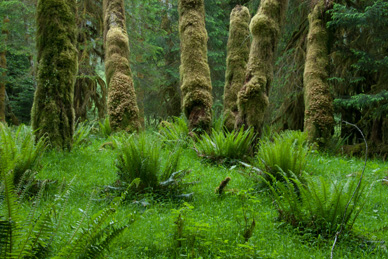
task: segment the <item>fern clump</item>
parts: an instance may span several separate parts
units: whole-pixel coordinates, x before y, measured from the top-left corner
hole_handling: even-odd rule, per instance
[[[187,121],[184,117],[173,117],[173,118],[172,122],[164,121],[160,123],[159,128],[159,135],[162,137],[162,141],[166,144],[174,145],[179,144],[184,146],[188,144],[187,143],[189,139],[189,129]]]
[[[81,144],[86,144],[90,141],[89,140],[90,135],[94,128],[94,123],[88,123],[86,120],[85,122],[81,122],[77,123],[77,126],[74,133],[73,138],[73,147],[77,147],[83,145]]]
[[[99,124],[99,130],[103,137],[108,138],[113,132],[112,128],[110,124],[109,117],[107,117],[103,120],[98,122]]]
[[[139,186],[140,190],[150,189],[154,191],[163,193],[172,191],[176,192],[182,187],[181,182],[182,179],[188,172],[184,170],[179,170],[179,166],[182,150],[180,149],[172,153],[163,151],[160,142],[155,140],[153,137],[141,134],[137,136],[132,135],[121,143],[120,145],[118,157],[116,164],[118,172],[119,181],[125,184],[130,182],[137,178],[141,181]]]
[[[301,179],[307,164],[308,158],[311,152],[311,147],[308,146],[307,137],[307,133],[296,131],[286,131],[281,134],[275,134],[272,139],[268,137],[261,140],[259,144],[259,148],[257,154],[257,164],[259,168],[268,173],[263,175],[266,180],[271,182],[273,178],[277,180],[283,180],[284,173],[288,177],[297,177]],[[274,177],[267,177],[270,175]]]
[[[19,126],[15,129],[10,128],[4,124],[0,123],[0,172],[4,172],[13,171],[14,181],[16,185],[27,170],[32,170],[36,166],[43,154],[47,146],[47,137],[43,137],[37,141],[31,128],[24,125]]]
[[[197,141],[194,145],[195,149],[197,153],[200,157],[204,157],[210,159],[214,161],[231,160],[245,160],[252,152],[252,146],[255,139],[255,135],[252,129],[245,130],[242,128],[238,131],[226,132],[222,130],[218,131],[212,129],[212,133],[210,136],[206,133],[202,134],[201,137],[197,137]]]
[[[358,182],[357,178],[347,180],[349,181],[334,182],[321,177],[316,180],[310,179],[306,179],[304,184],[299,179],[294,179],[284,176],[284,181],[277,181],[271,174],[272,182],[265,181],[270,189],[278,211],[279,219],[297,228],[303,232],[307,232],[324,237],[332,237],[339,229],[343,222],[343,232],[349,232],[352,228],[365,203],[364,195],[365,185],[361,185],[361,187],[357,188]],[[349,202],[354,192],[354,196],[350,203]],[[295,185],[297,186],[298,192],[295,191]]]

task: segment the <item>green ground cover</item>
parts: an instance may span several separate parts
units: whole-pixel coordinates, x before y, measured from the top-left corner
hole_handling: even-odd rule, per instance
[[[194,193],[187,198],[177,198],[175,194],[160,195],[148,190],[138,191],[131,189],[109,222],[117,222],[118,225],[129,224],[128,228],[111,243],[109,250],[105,252],[106,258],[329,258],[334,236],[328,238],[290,225],[278,219],[278,211],[268,187],[245,176],[253,174],[252,170],[238,163],[221,161],[213,162],[198,155],[192,143],[186,143],[181,154],[180,168],[190,170],[184,181],[193,183],[184,189],[184,193]],[[117,186],[118,178],[116,162],[120,149],[111,144],[112,137],[108,138],[90,135],[85,143],[76,147],[70,152],[46,151],[36,169],[38,179],[49,179],[56,182],[50,184],[43,196],[38,210],[48,209],[46,205],[54,199],[56,191],[63,182],[74,180],[71,186],[69,200],[63,205],[64,215],[48,257],[56,255],[81,219],[84,227],[91,223],[92,216],[109,205],[119,192],[114,190]],[[388,186],[381,180],[387,176],[388,165],[380,160],[368,160],[364,176],[366,200],[365,205],[351,231],[341,234],[334,250],[334,258],[388,258],[386,243],[388,241],[386,229],[388,220]],[[358,158],[329,155],[325,153],[314,151],[308,158],[306,170],[308,179],[318,179],[319,177],[338,182],[360,178],[364,161]],[[214,191],[227,176],[231,178],[226,191],[219,196]],[[28,214],[32,205],[31,201],[24,199],[20,213]],[[154,141],[163,140],[151,129],[145,134]],[[162,152],[171,152],[176,145],[162,144]],[[250,228],[252,233],[247,237],[247,232]],[[254,219],[255,227],[251,227]]]

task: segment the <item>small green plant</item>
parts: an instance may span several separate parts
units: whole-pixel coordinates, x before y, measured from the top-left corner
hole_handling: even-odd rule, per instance
[[[317,236],[328,237],[332,237],[338,230],[343,220],[344,232],[350,232],[355,222],[365,203],[364,195],[365,185],[356,189],[359,180],[356,178],[343,182],[332,182],[321,177],[316,181],[307,178],[304,184],[300,180],[289,178],[284,175],[284,181],[277,181],[273,175],[268,175],[272,178],[272,182],[265,181],[270,189],[278,211],[279,219],[297,228],[304,233],[308,232]],[[354,192],[354,196],[347,208],[348,203]],[[298,192],[295,191],[295,185],[297,186]]]
[[[201,137],[197,137],[197,141],[194,145],[195,149],[197,153],[200,157],[204,157],[215,161],[228,160],[245,160],[252,152],[252,147],[255,137],[255,135],[252,129],[244,130],[242,127],[238,132],[234,131],[228,132],[212,130],[212,135],[210,136],[205,132]]]
[[[297,177],[302,179],[304,170],[305,170],[307,163],[309,154],[311,153],[311,149],[308,145],[307,140],[307,134],[297,131],[286,131],[281,134],[276,134],[272,137],[273,140],[268,137],[260,141],[257,156],[257,167],[269,174],[262,174],[267,181],[272,181],[273,178],[267,176],[272,175],[277,180],[283,180],[284,173],[288,177]]]
[[[75,147],[88,143],[89,137],[91,132],[94,127],[94,123],[89,123],[86,121],[82,122],[80,122],[78,123],[75,131],[73,137],[73,147]]]
[[[164,193],[172,191],[175,192],[183,186],[182,179],[189,172],[184,170],[178,170],[182,150],[180,149],[172,153],[162,151],[160,143],[154,139],[141,133],[139,136],[132,135],[121,143],[118,158],[116,164],[118,171],[119,180],[125,184],[130,182],[137,178],[141,179],[140,188],[143,190],[149,188],[157,192],[159,191]]]
[[[108,138],[113,132],[113,131],[110,124],[109,117],[106,117],[104,120],[100,121],[99,120],[100,133],[106,138]]]
[[[164,121],[159,124],[159,133],[162,138],[163,142],[167,144],[174,145],[178,144],[183,145],[187,145],[187,144],[189,137],[189,130],[187,120],[183,116],[181,117],[173,117],[173,121],[172,122]]]
[[[24,125],[21,125],[14,130],[4,124],[0,123],[0,171],[6,172],[13,171],[14,183],[17,184],[22,176],[27,170],[31,170],[37,165],[45,150],[48,142],[46,136],[36,141],[32,129]]]

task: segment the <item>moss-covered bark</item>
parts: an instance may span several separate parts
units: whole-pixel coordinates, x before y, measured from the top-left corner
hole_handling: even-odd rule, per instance
[[[34,98],[34,103],[32,109],[32,126],[38,138],[47,134],[53,147],[67,149],[71,148],[73,132],[74,132],[74,113],[73,104],[75,79],[77,71],[76,29],[75,17],[76,7],[76,0],[39,0],[37,7],[37,36],[38,62],[37,87]]]
[[[235,118],[238,114],[237,99],[237,95],[244,83],[246,68],[249,56],[250,39],[249,30],[250,14],[248,8],[238,5],[232,10],[230,17],[229,37],[227,45],[227,53],[226,70],[224,92],[224,103],[223,112],[225,120],[225,127],[229,130],[233,130],[235,125]]]
[[[4,42],[3,46],[4,46],[2,50],[0,52],[0,70],[4,70],[0,75],[0,122],[1,122],[5,123],[6,111],[6,103],[5,105],[6,99],[6,77],[7,75],[6,70],[7,66],[6,53],[6,43]],[[7,24],[9,23],[9,20],[6,16],[3,21],[3,26],[5,26],[1,29],[1,33],[6,36],[5,37],[5,42],[6,40],[9,32],[7,28]]]
[[[180,0],[178,8],[179,16],[179,31],[181,43],[181,61],[180,72],[181,88],[183,99],[182,109],[189,120],[189,125],[190,129],[202,130],[206,131],[210,129],[211,121],[212,92],[210,73],[207,56],[207,44],[208,36],[205,27],[205,19],[204,0]]]
[[[108,88],[108,112],[111,125],[114,130],[124,130],[128,132],[136,131],[140,129],[139,110],[137,104],[133,81],[129,61],[129,45],[126,27],[126,22],[124,4],[124,0],[103,0],[104,22],[104,35],[105,57],[105,72]]]
[[[253,39],[251,45],[245,80],[244,85],[238,94],[238,107],[239,113],[236,119],[236,126],[240,127],[244,125],[253,127],[256,132],[260,135],[263,124],[265,112],[269,104],[268,96],[270,87],[273,80],[273,73],[274,57],[279,37],[280,31],[288,5],[288,0],[263,0],[256,15],[252,19],[250,25],[250,29]]]
[[[328,76],[328,68],[329,58],[327,46],[328,42],[328,35],[323,17],[325,10],[325,5],[323,0],[320,0],[309,16],[309,30],[307,38],[307,46],[304,76],[304,85],[305,115],[304,130],[308,132],[309,140],[318,142],[319,143],[324,143],[327,138],[330,137],[333,130],[334,123],[333,112],[333,103],[332,98],[327,80]]]

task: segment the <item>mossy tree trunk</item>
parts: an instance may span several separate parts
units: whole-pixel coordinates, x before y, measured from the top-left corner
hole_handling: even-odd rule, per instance
[[[251,17],[248,8],[238,5],[232,10],[230,17],[229,37],[227,47],[227,58],[224,93],[224,103],[223,112],[225,120],[225,127],[229,130],[233,130],[235,126],[235,119],[238,113],[237,102],[237,95],[244,83],[246,68],[249,56],[250,39],[249,24]]]
[[[239,113],[236,119],[236,127],[238,128],[244,125],[252,127],[260,136],[264,120],[264,116],[269,103],[268,95],[271,84],[273,80],[273,69],[275,53],[282,24],[285,18],[285,14],[288,6],[288,0],[263,0],[256,15],[252,19],[250,25],[250,30],[253,38],[252,40],[244,85],[238,94],[238,107]]]
[[[204,0],[180,0],[178,5],[179,19],[179,32],[181,43],[181,61],[180,72],[181,88],[183,99],[182,109],[189,121],[189,126],[191,130],[195,129],[201,131],[209,131],[211,126],[212,90],[210,72],[207,56],[207,43],[208,37],[205,25],[205,17]]]
[[[5,36],[4,43],[0,45],[2,45],[3,46],[1,51],[0,52],[0,71],[3,70],[0,74],[0,122],[1,122],[5,123],[6,111],[6,79],[7,75],[6,68],[7,70],[6,49],[6,40],[9,32],[7,28],[7,24],[9,23],[9,20],[6,16],[3,21],[3,26],[5,26],[1,29],[1,33]]]
[[[126,29],[126,22],[124,4],[124,0],[103,0],[104,24],[104,35],[105,57],[105,71],[108,88],[108,112],[111,125],[114,130],[124,130],[128,132],[136,131],[140,129],[139,109],[137,104],[135,91],[129,61],[129,46],[128,37]]]
[[[333,102],[328,83],[327,84],[329,58],[327,45],[328,43],[328,34],[326,28],[326,24],[323,19],[323,15],[325,14],[325,2],[320,0],[309,16],[309,30],[307,38],[307,47],[304,74],[304,89],[305,113],[304,130],[308,132],[309,140],[324,144],[326,140],[330,137],[333,131],[334,122],[333,113]]]
[[[39,0],[37,7],[37,46],[38,54],[37,58],[38,62],[37,84],[32,111],[32,126],[35,131],[38,138],[46,134],[49,138],[53,148],[71,149],[74,128],[74,111],[73,107],[74,89],[74,85],[78,67],[77,61],[76,38],[76,25],[75,21],[76,5],[76,0]]]

